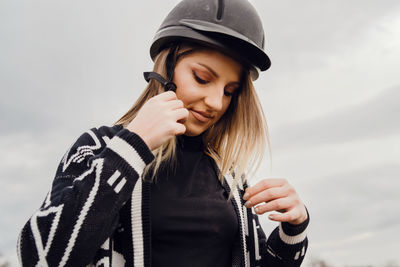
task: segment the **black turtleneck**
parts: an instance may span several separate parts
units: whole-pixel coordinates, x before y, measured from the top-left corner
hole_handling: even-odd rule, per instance
[[[158,173],[155,183],[152,185],[151,196],[152,244],[152,266],[174,267],[187,266],[209,266],[222,267],[231,266],[231,251],[235,237],[238,233],[238,221],[232,202],[227,200],[228,196],[221,184],[213,167],[211,158],[204,153],[202,136],[191,137],[179,135],[176,153],[177,159],[175,171],[164,168]]]

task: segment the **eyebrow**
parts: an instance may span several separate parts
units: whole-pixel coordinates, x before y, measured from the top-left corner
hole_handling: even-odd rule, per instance
[[[213,75],[214,76],[217,78],[220,76],[210,67],[202,63],[197,63],[200,65],[204,67],[210,71]]]

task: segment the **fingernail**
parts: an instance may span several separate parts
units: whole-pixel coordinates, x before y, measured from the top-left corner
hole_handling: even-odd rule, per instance
[[[251,201],[247,201],[245,204],[246,207],[249,208],[251,207]]]
[[[271,214],[269,216],[268,214],[268,218],[271,220],[274,220],[274,216]]]
[[[243,197],[244,200],[247,200],[249,197],[250,196],[249,193],[245,193]]]
[[[258,215],[259,212],[259,208],[257,207],[255,207],[254,210]]]

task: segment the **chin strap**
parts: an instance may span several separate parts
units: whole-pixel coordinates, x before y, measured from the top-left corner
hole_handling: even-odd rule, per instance
[[[161,83],[165,89],[165,91],[169,91],[170,90],[174,92],[176,92],[176,85],[172,81],[168,81],[163,77],[159,74],[155,72],[144,72],[143,74],[146,81],[148,82],[151,80],[149,79],[154,79]]]
[[[163,76],[156,72],[144,72],[144,78],[148,83],[150,79],[154,79],[161,83],[166,91],[172,90],[170,91],[176,92],[177,87],[175,83],[173,82],[172,81],[174,73],[175,66],[177,61],[177,56],[176,56],[179,49],[179,43],[172,43],[168,54],[166,60],[166,72],[167,78],[166,80]]]

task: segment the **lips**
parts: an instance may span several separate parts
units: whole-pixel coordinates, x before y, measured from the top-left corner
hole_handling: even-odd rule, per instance
[[[192,113],[193,117],[195,117],[198,121],[203,122],[203,123],[208,122],[212,119],[214,119],[212,118],[214,117],[209,114],[204,112],[198,111],[191,109],[190,112]]]

